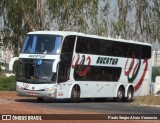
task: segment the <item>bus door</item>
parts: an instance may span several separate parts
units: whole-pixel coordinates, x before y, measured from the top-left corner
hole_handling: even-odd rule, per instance
[[[65,81],[66,83],[69,79],[70,81],[70,72],[72,59],[74,47],[76,36],[69,36],[65,37],[62,47],[60,58],[58,73],[58,79],[57,84],[58,82],[58,89],[57,87],[58,92],[58,96],[64,95],[62,96],[64,97],[66,93],[67,96],[67,92],[70,92],[68,91],[67,91],[69,86],[66,86],[66,85]]]

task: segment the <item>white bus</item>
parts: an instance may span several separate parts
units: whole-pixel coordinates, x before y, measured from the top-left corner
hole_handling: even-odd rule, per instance
[[[43,101],[44,98],[55,98],[59,99],[66,98],[73,100],[81,98],[101,98],[112,97],[118,101],[126,100],[127,101],[132,101],[133,95],[140,96],[148,95],[150,86],[151,78],[151,45],[147,43],[143,43],[121,39],[117,39],[102,37],[94,35],[88,35],[81,33],[74,32],[56,31],[36,31],[34,32],[29,32],[27,35],[20,53],[18,63],[18,67],[16,77],[16,91],[18,96],[32,96],[37,97],[38,101]]]

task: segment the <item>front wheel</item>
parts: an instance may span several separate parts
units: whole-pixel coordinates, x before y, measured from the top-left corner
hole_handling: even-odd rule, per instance
[[[72,88],[71,95],[71,102],[73,102],[77,101],[80,97],[80,87],[77,85],[76,85]]]
[[[45,99],[39,97],[37,98],[38,102],[43,102],[44,100]]]

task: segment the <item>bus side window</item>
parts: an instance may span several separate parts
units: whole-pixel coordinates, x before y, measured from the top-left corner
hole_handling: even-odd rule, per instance
[[[75,36],[69,36],[65,37],[62,48],[62,53],[72,53],[74,48],[75,38]]]
[[[77,40],[76,49],[77,54],[78,53],[82,53],[87,54],[89,53],[89,49],[88,45],[90,45],[88,43],[89,39],[85,37],[81,37],[79,36]]]
[[[124,51],[125,49],[124,53],[124,57],[133,58],[134,54],[134,51],[133,48],[134,50],[133,46],[134,48],[133,44],[128,44],[124,43]]]
[[[135,45],[134,50],[136,60],[137,59],[141,59],[142,58],[141,47],[140,45]]]

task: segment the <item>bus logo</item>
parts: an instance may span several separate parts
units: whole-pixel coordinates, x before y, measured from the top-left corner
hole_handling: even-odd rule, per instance
[[[133,82],[137,76],[139,72],[141,65],[141,59],[139,59],[136,65],[133,70],[131,77],[128,76],[130,75],[135,62],[135,61],[134,57],[133,57],[130,65],[128,70],[126,70],[126,67],[128,63],[128,61],[129,57],[127,60],[125,64],[124,74],[128,77],[128,81],[129,83],[133,83]],[[148,61],[149,60],[145,59],[143,60],[143,64],[145,64],[145,67],[141,77],[137,84],[134,86],[135,91],[137,91],[142,84],[145,76],[146,74],[146,73],[148,66]]]
[[[25,89],[29,87],[28,83],[23,83],[23,86]]]
[[[89,55],[87,58],[88,59],[85,59],[85,55],[82,55],[81,60],[80,59],[80,54],[78,54],[77,59],[75,62],[75,65],[74,63],[75,55],[72,60],[72,65],[71,65],[73,69],[77,70],[76,71],[79,75],[80,76],[85,76],[87,73],[90,67],[91,59]],[[83,64],[86,62],[89,62],[87,63],[88,65],[87,66]]]
[[[113,65],[117,65],[118,61],[118,58],[114,58],[104,57],[98,57],[97,62],[95,63],[100,64]]]

